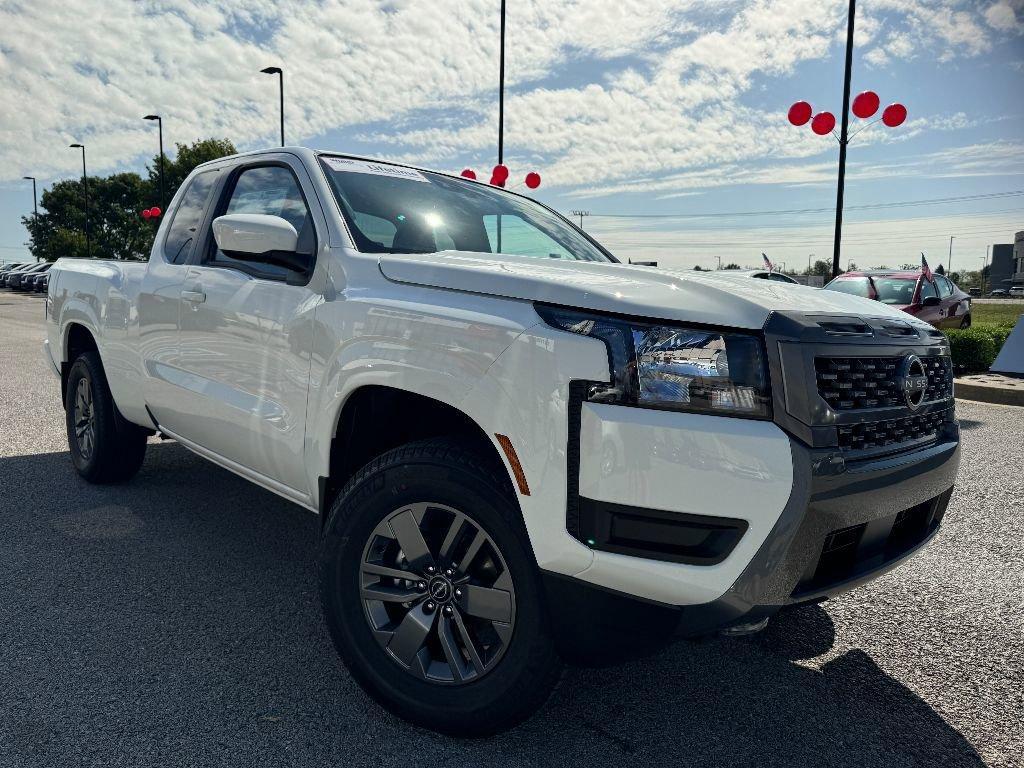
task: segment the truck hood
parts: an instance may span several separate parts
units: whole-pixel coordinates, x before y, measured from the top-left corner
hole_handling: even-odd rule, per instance
[[[739,328],[760,329],[772,311],[798,311],[813,314],[826,314],[895,319],[921,325],[913,316],[869,299],[832,291],[758,279],[725,280],[702,276],[697,272],[611,263],[585,262],[454,251],[425,254],[382,254],[378,265],[385,278],[395,282],[470,292],[644,317]]]

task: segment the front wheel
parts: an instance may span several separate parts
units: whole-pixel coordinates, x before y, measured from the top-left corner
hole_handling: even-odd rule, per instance
[[[382,455],[362,470],[342,490],[332,507],[321,551],[321,599],[334,643],[356,681],[382,705],[406,720],[450,735],[483,736],[509,728],[532,714],[548,698],[558,679],[562,665],[550,636],[537,569],[507,478],[462,446],[437,440],[411,444]]]

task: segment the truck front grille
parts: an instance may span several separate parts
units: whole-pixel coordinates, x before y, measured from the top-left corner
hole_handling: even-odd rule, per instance
[[[884,357],[815,357],[815,369],[818,392],[833,410],[843,411],[901,406],[905,405],[898,379],[899,356]],[[945,400],[952,397],[952,366],[949,356],[934,355],[921,358],[928,380],[924,402],[932,402]]]
[[[929,438],[935,438],[950,415],[949,409],[872,422],[838,426],[839,447],[845,451],[881,448]]]

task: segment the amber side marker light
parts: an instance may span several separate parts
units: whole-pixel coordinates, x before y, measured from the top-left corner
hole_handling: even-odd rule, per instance
[[[515,450],[509,438],[505,435],[496,433],[495,436],[499,444],[504,452],[509,463],[521,494],[525,496],[530,496],[530,491],[525,474]]]

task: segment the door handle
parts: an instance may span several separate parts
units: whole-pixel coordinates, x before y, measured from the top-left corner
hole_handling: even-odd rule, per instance
[[[206,301],[206,294],[200,290],[190,289],[186,289],[181,292],[181,299],[196,305]],[[199,288],[199,286],[195,286],[194,288]]]

